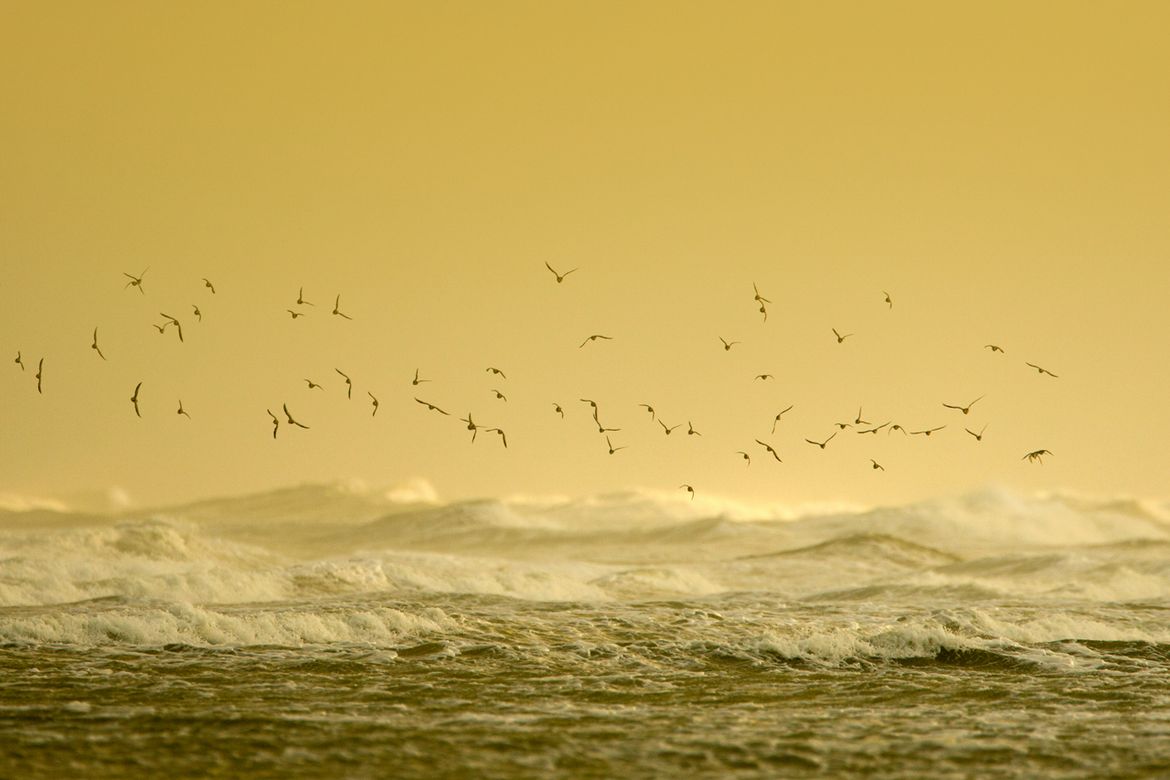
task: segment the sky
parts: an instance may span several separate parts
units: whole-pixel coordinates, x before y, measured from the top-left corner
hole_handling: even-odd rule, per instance
[[[1165,497],[1170,464],[1170,349],[1170,88],[1169,9],[1164,3],[692,2],[237,3],[9,3],[0,37],[0,493],[64,496],[116,486],[139,502],[158,503],[351,477],[382,485],[423,477],[445,498],[522,494],[583,495],[640,486],[771,501],[903,502],[990,485]],[[823,451],[811,445],[858,415],[871,422],[946,428],[931,437],[843,430]],[[508,447],[459,423],[466,413],[508,432]],[[595,399],[618,452],[611,456],[581,397]],[[270,428],[283,403],[311,429]],[[153,330],[164,312],[181,319],[185,339]],[[668,437],[639,403],[681,428]],[[770,301],[766,323],[753,300],[753,282]],[[1038,465],[1020,457],[1042,447],[1054,453]],[[983,396],[968,415],[943,408]],[[575,272],[558,285],[544,264]],[[146,267],[142,293],[123,285]],[[775,463],[755,439],[773,444],[784,463]],[[89,349],[95,326],[106,362]],[[335,368],[354,378],[351,401]],[[140,419],[128,401],[140,381]],[[335,295],[352,321],[331,315]],[[415,396],[453,413],[428,413]],[[32,377],[44,357],[43,394]],[[315,307],[294,305],[300,287]],[[594,332],[614,337],[578,347]],[[794,405],[771,433],[775,413]]]

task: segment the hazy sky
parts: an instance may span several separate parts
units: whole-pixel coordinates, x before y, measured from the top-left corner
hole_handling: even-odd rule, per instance
[[[146,503],[350,476],[387,484],[422,475],[445,497],[523,493],[581,494],[638,485],[780,501],[901,501],[993,483],[1165,496],[1170,464],[1170,266],[1170,10],[1165,3],[296,3],[8,3],[0,31],[0,491],[54,495],[118,484]],[[862,403],[868,421],[948,427],[931,438],[841,433],[823,453],[802,440],[825,438]],[[413,403],[415,395],[508,432],[509,449]],[[611,458],[580,397],[595,398],[621,452]],[[265,410],[285,402],[312,430],[272,429]],[[186,344],[151,328],[163,311],[182,319]],[[287,313],[301,285],[316,307],[294,322]],[[667,438],[637,403],[684,427]],[[753,281],[773,302],[765,324],[752,301]],[[967,417],[941,407],[987,394]],[[558,286],[543,264],[580,270]],[[354,399],[345,401],[336,367],[354,377]],[[1052,449],[1043,466],[1020,462],[1025,451]],[[145,296],[122,285],[146,266]],[[33,372],[45,357],[44,395],[37,395]],[[142,380],[142,420],[127,400]],[[108,363],[88,348],[95,325]],[[329,314],[336,293],[352,322]],[[1024,361],[1051,368],[1060,379],[1038,376]],[[981,445],[962,430],[990,425]],[[752,441],[773,442],[783,466]],[[796,404],[771,436],[774,413]],[[579,349],[592,332],[615,337]],[[411,387],[415,367],[434,382]],[[830,328],[857,334],[838,346]],[[744,342],[725,353],[717,337]],[[373,419],[367,390],[383,404]]]

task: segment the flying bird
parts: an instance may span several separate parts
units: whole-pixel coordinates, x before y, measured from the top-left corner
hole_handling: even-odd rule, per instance
[[[498,434],[501,438],[503,446],[507,449],[507,442],[506,435],[503,429],[497,428],[488,428],[484,431],[490,432],[494,432]]]
[[[422,383],[429,382],[432,380],[420,378],[420,373],[417,367],[412,381],[412,385],[416,386]]]
[[[721,337],[718,338],[722,343],[725,351],[730,351],[733,346],[742,342],[737,341],[733,341],[729,342]]]
[[[945,425],[933,428],[917,431],[910,432],[910,435],[925,435],[929,437],[934,432],[944,429],[947,426]]]
[[[181,342],[184,341],[181,324],[175,317],[160,312],[160,315],[170,321],[170,323],[176,326],[178,335]]]
[[[770,374],[761,374],[755,376],[755,380],[761,380],[766,381],[769,379],[774,379],[774,375]]]
[[[156,328],[160,334],[164,334],[167,327],[168,327],[172,324],[168,321],[161,325],[152,323],[152,326]]]
[[[347,387],[347,399],[352,399],[352,382],[349,376],[340,370],[335,368],[335,372],[342,376],[345,380]]]
[[[1046,449],[1042,449],[1033,451],[1026,454],[1020,459],[1027,460],[1030,462],[1039,462],[1042,466],[1043,462],[1042,458],[1045,454],[1050,456],[1054,453]]]
[[[335,305],[332,314],[335,315],[340,316],[348,320],[352,320],[352,317],[340,311],[339,306],[340,295],[338,294],[335,299]]]
[[[583,348],[585,345],[598,339],[611,340],[614,338],[606,335],[598,334],[594,334],[585,339],[579,346],[579,348]]]
[[[694,501],[695,493],[694,489],[691,485],[683,483],[685,484],[679,485],[680,489],[684,489],[688,491],[690,495],[690,500]]]
[[[507,400],[506,396],[501,392],[496,389],[491,389],[490,392],[494,393],[497,399],[502,400],[506,402]]]
[[[984,425],[980,432],[976,433],[970,429],[964,428],[964,430],[973,436],[978,442],[982,441],[984,431],[986,430],[987,425]]]
[[[970,409],[974,406],[974,404],[984,396],[981,395],[980,397],[974,400],[965,406],[959,405],[954,405],[943,403],[944,407],[961,411],[965,415],[969,414]]]
[[[14,363],[20,366],[22,371],[24,371],[25,367],[23,363],[22,356],[20,351],[18,351],[17,355],[14,361]]]
[[[418,403],[427,407],[428,410],[437,412],[441,414],[449,416],[449,413],[434,405],[422,400],[415,397],[414,400]]]
[[[274,439],[277,438],[277,434],[279,427],[280,423],[278,418],[271,411],[266,409],[267,413],[269,414],[272,419],[273,425],[273,431],[272,435]]]
[[[766,323],[768,316],[767,308],[765,304],[761,303],[760,305],[759,312],[763,315],[763,319]]]
[[[875,434],[882,429],[891,424],[888,420],[887,422],[872,428],[864,430],[857,431],[858,434]]]
[[[489,372],[499,376],[504,379],[507,379],[506,375],[500,369],[493,367],[488,367],[485,372]]]
[[[757,285],[753,281],[754,300],[759,303],[771,303],[772,301],[762,296],[758,289]]]
[[[176,414],[181,415],[187,416],[190,420],[190,414],[184,409],[182,401],[179,398],[179,405]]]
[[[587,403],[592,407],[594,412],[594,416],[596,417],[598,409],[596,402],[591,399],[582,398],[578,399],[582,402]]]
[[[614,454],[618,451],[624,449],[628,447],[628,445],[618,446],[620,447],[614,447],[608,436],[605,436],[610,455]]]
[[[303,424],[294,419],[287,407],[287,402],[282,407],[287,419],[287,424],[294,425],[303,429],[309,429],[309,426]]]
[[[42,382],[43,368],[44,358],[41,358],[38,363],[38,367],[37,372],[35,376],[37,383],[37,389],[39,394],[43,393],[42,392]]]
[[[95,327],[92,340],[91,347],[104,361],[106,358],[98,345],[97,340],[97,333],[98,329]]]
[[[670,435],[673,430],[681,426],[681,424],[674,425],[668,427],[665,423],[658,419],[659,424],[663,427],[666,435]]]
[[[865,421],[862,417],[862,408],[860,405],[854,424],[859,425],[866,424],[870,424],[869,421]]]
[[[701,436],[702,434],[695,429],[688,419],[688,435],[696,435]]]
[[[889,429],[888,433],[891,433],[896,430],[902,432],[904,436],[907,435],[905,428],[899,424],[894,423]]]
[[[1056,375],[1050,371],[1032,363],[1026,362],[1026,366],[1027,365],[1038,370],[1040,375],[1047,374],[1054,378],[1058,378],[1058,375]]]
[[[138,382],[130,399],[133,405],[136,415],[141,418],[139,406],[139,393],[142,383],[142,381]]]
[[[299,287],[298,297],[296,303],[298,305],[307,305],[314,306],[316,305],[303,298],[303,287]]]
[[[544,264],[556,278],[556,282],[559,284],[563,282],[566,277],[579,269],[574,268],[562,274],[558,273],[547,261]]]
[[[737,451],[737,454],[741,456],[747,462],[747,466],[751,466],[751,459],[749,454],[743,451]]]
[[[306,378],[303,380],[307,382],[308,389],[315,389],[324,390],[320,384],[316,383],[310,379]]]
[[[779,421],[781,421],[782,416],[789,411],[794,408],[794,405],[791,405],[785,409],[777,414],[774,419],[772,429],[772,433],[775,433],[776,426]]]
[[[817,446],[824,451],[826,445],[838,434],[835,432],[823,442],[819,442],[806,438],[805,441],[813,445]]]
[[[210,289],[212,294],[215,294],[216,292],[215,288],[211,281],[206,278],[202,278],[206,288]]]
[[[651,405],[642,403],[644,404],[639,404],[639,406],[643,407],[651,414],[652,419],[656,419],[656,414],[655,410]]]
[[[776,450],[770,445],[758,439],[755,439],[756,443],[760,444],[763,447],[772,455],[777,462],[784,462],[780,459]]]
[[[838,344],[843,343],[844,340],[855,334],[851,333],[842,335],[834,328],[832,328],[832,331],[836,337]]]
[[[192,305],[193,310],[193,314],[197,319],[200,323],[202,320],[202,316],[201,311],[197,305]]]
[[[290,309],[285,309],[290,315],[291,319],[295,320],[299,317],[305,316],[303,312],[298,312],[294,310]]]
[[[991,349],[993,353],[997,352],[1000,353],[1004,353],[1004,350],[1000,346],[993,344],[986,344],[984,348]]]
[[[870,459],[872,465],[872,469],[885,471],[885,468],[875,460]]]
[[[563,420],[564,416],[564,412],[562,408],[559,403],[553,402],[554,409],[554,413],[559,414]]]
[[[379,402],[377,398],[371,393],[367,390],[367,394],[368,394],[372,400],[373,411],[371,416],[376,416],[379,406]]]
[[[891,297],[889,293],[885,291],[883,291],[884,298],[885,302],[889,305],[889,308],[892,309],[893,302]]]
[[[462,421],[467,423],[467,429],[473,432],[472,442],[474,443],[478,430],[478,426],[473,421],[471,413],[469,412],[466,418],[460,418]]]
[[[136,276],[123,272],[123,276],[124,276],[131,280],[125,284],[124,288],[134,287],[138,288],[140,293],[144,294],[144,290],[142,283],[145,273],[149,270],[149,266],[141,272],[140,275]]]

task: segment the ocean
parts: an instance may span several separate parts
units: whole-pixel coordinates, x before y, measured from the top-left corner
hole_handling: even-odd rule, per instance
[[[307,486],[148,511],[91,514],[59,508],[0,512],[0,778],[253,777],[583,777],[1170,778],[1170,505],[1159,502],[1017,492],[1000,488],[895,507],[785,510],[640,490],[576,500],[520,498],[415,504],[378,491],[340,484]]]

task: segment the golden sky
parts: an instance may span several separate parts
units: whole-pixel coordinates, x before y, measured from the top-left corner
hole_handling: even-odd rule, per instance
[[[900,501],[992,484],[1164,496],[1170,467],[1170,265],[1170,7],[1163,3],[438,3],[60,3],[7,3],[0,32],[0,351],[0,491],[51,495],[118,484],[146,503],[356,475],[378,485],[422,475],[446,497],[524,493],[584,494],[640,485],[776,501]],[[862,404],[868,421],[949,427],[930,438],[843,431],[823,452],[802,441],[826,437]],[[417,406],[414,395],[508,431],[509,448]],[[611,458],[580,397],[595,398],[622,451]],[[266,410],[286,403],[312,430],[282,429],[274,442]],[[182,319],[186,343],[151,329],[162,311]],[[296,322],[287,314],[301,285],[316,307]],[[637,403],[684,427],[667,438]],[[752,282],[773,301],[765,324],[752,299]],[[985,396],[966,417],[941,405]],[[148,265],[144,296],[122,284]],[[336,367],[354,377],[354,400],[345,401]],[[1041,467],[1019,459],[1039,447],[1054,451]],[[135,418],[128,397],[140,380],[143,418]],[[578,271],[558,286],[544,264]],[[774,443],[785,464],[772,462],[754,438]],[[95,325],[107,363],[88,348]],[[329,314],[336,293],[352,322]],[[45,357],[44,395],[31,376]],[[1024,360],[1050,368],[1060,379],[1037,375]],[[989,425],[982,444],[962,431]],[[774,413],[795,403],[772,436]],[[577,347],[592,332],[614,340]],[[433,383],[411,387],[415,367]],[[857,334],[838,345],[830,328]],[[725,353],[718,337],[744,342]],[[382,402],[372,419],[367,390]]]

